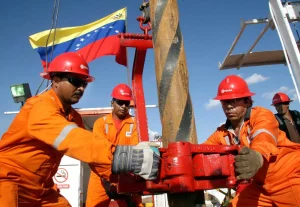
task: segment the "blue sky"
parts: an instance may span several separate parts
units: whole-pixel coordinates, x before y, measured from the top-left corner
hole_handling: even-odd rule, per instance
[[[218,84],[228,74],[239,74],[249,82],[250,89],[257,94],[253,97],[256,105],[263,106],[274,111],[274,109],[270,106],[272,95],[279,90],[288,93],[292,99],[296,97],[294,87],[287,67],[283,65],[245,68],[238,70],[234,69],[223,71],[218,70],[218,62],[222,62],[227,52],[240,28],[240,19],[267,18],[269,13],[267,1],[255,0],[242,2],[237,0],[225,1],[214,1],[178,0],[180,16],[180,25],[183,35],[189,75],[190,92],[195,113],[197,133],[199,143],[203,142],[225,119],[223,112],[219,104],[210,100],[216,95]],[[34,95],[42,79],[39,75],[42,69],[38,53],[31,48],[28,39],[30,35],[50,28],[53,8],[53,1],[30,0],[32,1],[13,0],[3,2],[1,9],[0,27],[1,36],[0,40],[1,86],[0,90],[2,98],[0,105],[1,110],[0,117],[0,134],[4,133],[13,119],[15,115],[4,115],[5,111],[19,111],[20,105],[14,103],[9,89],[10,85],[28,82]],[[108,1],[91,0],[87,1],[61,0],[57,27],[65,27],[83,25],[94,21],[124,7],[128,8],[128,32],[140,32],[136,19],[140,14],[139,8],[141,1],[128,0]],[[113,55],[100,58],[90,63],[91,72],[97,81],[89,85],[82,100],[74,107],[106,107],[110,105],[112,87],[122,82],[127,83],[126,68],[115,63]],[[158,104],[153,50],[148,50],[144,71],[144,85],[146,104]],[[234,53],[246,52],[263,27],[262,25],[252,25],[247,28]],[[255,51],[263,50],[282,49],[276,31],[269,30],[257,46]],[[159,113],[157,108],[152,108],[147,110],[149,126],[151,130],[161,132]],[[299,103],[296,99],[291,105],[291,109],[299,110]],[[129,62],[131,68],[133,60],[133,50],[129,50]]]

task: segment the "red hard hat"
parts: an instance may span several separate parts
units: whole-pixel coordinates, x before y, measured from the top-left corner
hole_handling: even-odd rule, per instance
[[[120,100],[124,100],[128,101],[132,100],[132,92],[129,86],[125,84],[120,84],[116,86],[113,90],[111,96],[116,99]]]
[[[238,76],[234,75],[230,75],[223,79],[219,85],[218,89],[218,93],[216,97],[213,99],[218,100],[223,100],[234,99],[238,98],[249,97],[255,95],[255,93],[253,93],[249,90],[248,85],[245,80]]]
[[[90,82],[94,81],[94,77],[90,76],[89,71],[89,67],[87,63],[84,59],[81,54],[73,52],[67,52],[61,54],[54,58],[52,62],[49,64],[48,71],[46,72],[41,73],[41,76],[46,79],[50,80],[51,79],[50,74],[53,73],[64,73],[64,72],[68,73],[72,73],[87,76],[87,81]]]
[[[273,98],[272,100],[272,104],[270,105],[274,106],[273,105],[285,102],[290,102],[294,101],[292,100],[284,93],[278,92],[280,93],[276,93]]]

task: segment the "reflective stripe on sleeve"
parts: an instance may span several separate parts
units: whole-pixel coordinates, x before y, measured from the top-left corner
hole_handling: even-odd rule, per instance
[[[230,143],[229,136],[225,136],[225,140],[227,145],[232,145]]]
[[[79,127],[75,124],[70,124],[66,126],[65,126],[59,135],[58,135],[53,144],[53,147],[56,149],[58,149],[59,145],[63,142],[70,132],[72,130],[75,128],[77,128]]]
[[[258,135],[261,133],[266,133],[270,135],[274,140],[277,145],[277,139],[276,138],[272,133],[265,129],[258,129],[260,130],[256,130],[255,132],[251,137],[251,141]]]

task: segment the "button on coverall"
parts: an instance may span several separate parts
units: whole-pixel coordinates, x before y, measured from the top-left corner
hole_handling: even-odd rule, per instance
[[[289,141],[283,131],[279,130],[278,123],[272,112],[264,108],[259,107],[255,107],[251,110],[249,107],[244,121],[237,136],[239,137],[241,146],[246,146],[256,151],[260,152],[264,159],[264,163],[263,165],[253,178],[253,182],[232,200],[230,206],[243,206],[247,207],[262,206],[300,206],[300,145]],[[234,145],[234,135],[226,129],[226,124],[218,128],[208,139],[204,144],[227,145]]]
[[[114,145],[134,145],[138,144],[139,140],[134,119],[131,115],[127,115],[125,119],[121,122],[119,131],[117,128],[113,119],[112,114],[109,114],[105,116],[98,119],[94,124],[93,130],[94,134],[100,137],[104,137],[110,141]],[[92,171],[91,172],[88,187],[86,207],[109,207],[110,200],[98,175]],[[131,199],[138,203],[138,207],[139,206],[143,207],[140,196],[132,196]],[[117,200],[120,206],[122,206],[122,200]]]
[[[93,170],[106,179],[111,175],[112,152],[114,148],[108,140],[94,135],[90,132],[81,128],[83,125],[80,115],[72,108],[67,118],[59,99],[52,89],[42,94],[28,99],[0,141],[0,207],[65,207],[70,205],[65,198],[53,189],[54,184],[52,178],[56,173],[62,157],[66,155],[94,165]]]

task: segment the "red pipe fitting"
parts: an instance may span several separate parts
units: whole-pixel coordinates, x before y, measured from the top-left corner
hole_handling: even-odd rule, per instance
[[[188,142],[175,142],[169,144],[168,148],[160,148],[161,156],[160,174],[155,181],[146,181],[136,176],[131,177],[130,179],[120,176],[119,178],[118,193],[131,193],[152,194],[166,192],[172,193],[187,192],[192,192],[200,190],[206,190],[220,188],[233,188],[237,186],[237,181],[235,177],[234,164],[234,157],[238,154],[239,146],[203,145],[192,144]]]

